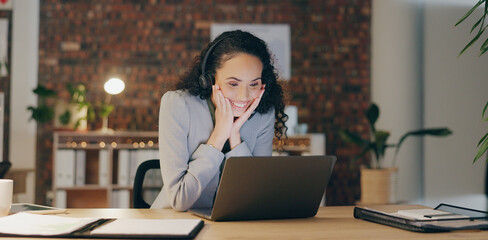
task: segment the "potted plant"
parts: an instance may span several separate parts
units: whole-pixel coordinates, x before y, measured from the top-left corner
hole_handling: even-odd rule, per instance
[[[33,106],[29,106],[28,108],[31,112],[31,119],[35,120],[39,123],[46,123],[52,121],[54,118],[54,127],[60,129],[86,130],[87,126],[87,120],[92,119],[94,114],[91,105],[86,98],[86,89],[84,85],[80,84],[75,87],[70,84],[66,85],[70,94],[70,98],[69,102],[57,99],[57,94],[54,90],[46,88],[46,87],[40,84],[32,91],[39,96],[39,102],[37,107]]]
[[[455,25],[456,27],[460,24],[466,19],[479,7],[483,4],[484,4],[484,9],[483,14],[480,18],[472,27],[470,33],[471,33],[477,28],[479,29],[478,30],[476,34],[473,38],[461,51],[458,56],[458,57],[461,55],[470,47],[476,42],[478,41],[488,26],[485,26],[485,21],[488,21],[488,19],[486,19],[488,15],[488,2],[485,0],[479,0],[475,5],[475,6],[468,11]],[[487,50],[488,52],[488,37],[483,43],[480,48],[480,52],[479,56],[483,55]]]
[[[488,133],[486,133],[481,139],[478,143],[477,147],[479,148],[477,153],[473,161],[473,165],[488,149]],[[487,110],[488,106],[488,102],[487,102],[484,107],[483,111],[482,112],[482,120],[486,122],[488,122],[488,112]],[[488,155],[486,161],[488,162]]]
[[[396,157],[402,145],[409,136],[423,136],[427,135],[440,137],[449,135],[453,132],[447,128],[434,128],[420,129],[408,132],[401,136],[398,142],[394,144],[387,143],[390,135],[389,131],[376,129],[375,125],[380,113],[378,106],[372,102],[366,113],[370,129],[370,137],[366,139],[359,135],[346,130],[339,131],[341,138],[346,142],[356,144],[362,148],[360,154],[355,157],[354,160],[361,158],[367,153],[371,153],[371,163],[367,163],[360,169],[361,173],[361,203],[384,204],[396,202],[396,195],[394,190],[396,186],[396,175],[398,170],[396,166]],[[383,161],[385,152],[389,148],[395,149],[394,158],[391,166],[385,166]]]
[[[54,109],[48,102],[50,99],[54,99],[57,94],[54,90],[49,89],[39,84],[33,91],[38,97],[38,102],[37,106],[28,106],[27,110],[31,111],[31,116],[30,120],[34,120],[39,123],[46,123],[51,121],[54,117]]]
[[[55,107],[55,116],[56,116],[54,124],[55,128],[74,129],[81,130],[87,130],[87,121],[93,119],[93,112],[91,104],[87,101],[86,96],[86,89],[85,85],[81,84],[74,86],[68,83],[67,88],[70,94],[70,98],[69,102],[58,100]]]
[[[480,0],[454,25],[457,26],[460,24],[472,14],[477,8],[481,6],[484,10],[482,16],[478,20],[472,27],[470,33],[471,33],[478,28],[478,30],[476,34],[473,38],[461,51],[458,56],[460,56],[469,48],[476,42],[478,41],[488,26],[487,24],[485,27],[485,23],[488,22],[487,15],[488,17],[488,1],[484,0]],[[477,147],[479,148],[477,153],[473,161],[473,165],[488,149],[488,132],[481,139],[478,143]],[[479,57],[488,51],[488,37],[483,43],[480,48]],[[488,121],[488,114],[487,110],[488,106],[488,101],[484,107],[482,113],[482,121]],[[488,163],[488,155],[486,160]],[[484,4],[484,6],[481,5]]]

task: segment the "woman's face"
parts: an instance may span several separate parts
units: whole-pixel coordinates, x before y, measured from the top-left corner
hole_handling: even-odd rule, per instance
[[[231,104],[232,110],[234,117],[239,117],[250,105],[254,98],[258,97],[263,86],[261,77],[263,66],[259,58],[245,53],[239,53],[223,63],[222,67],[216,70],[215,79],[215,84],[219,86],[225,98],[229,99]]]

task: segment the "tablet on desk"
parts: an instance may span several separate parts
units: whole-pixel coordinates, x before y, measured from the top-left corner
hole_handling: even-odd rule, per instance
[[[65,213],[66,209],[47,206],[28,203],[13,203],[11,207],[10,214],[12,214],[20,212],[27,212],[41,214],[46,214]]]

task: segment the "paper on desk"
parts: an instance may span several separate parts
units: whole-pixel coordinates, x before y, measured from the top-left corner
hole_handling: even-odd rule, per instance
[[[200,219],[116,219],[116,220],[101,226],[95,229],[90,233],[93,235],[169,235],[173,236],[182,235],[187,236],[198,226],[201,221]]]
[[[71,233],[99,219],[93,218],[76,218],[46,215],[41,215],[22,212],[4,217],[0,217],[0,233],[7,234],[24,235],[28,236],[33,235],[39,235],[48,236],[63,235]]]
[[[453,219],[461,219],[470,218],[467,216],[438,210],[430,209],[410,209],[408,210],[400,210],[395,214],[391,214],[394,215],[399,215],[403,217],[407,217],[412,218],[418,220],[432,220]],[[426,216],[430,216],[431,217],[426,217]]]

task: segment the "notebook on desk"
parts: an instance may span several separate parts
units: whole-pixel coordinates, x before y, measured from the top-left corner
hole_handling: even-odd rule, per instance
[[[408,205],[404,206],[400,205],[396,206],[356,206],[354,209],[354,217],[360,219],[391,226],[411,231],[420,232],[442,232],[459,230],[488,229],[488,212],[457,206],[446,204],[439,204],[436,208],[420,207],[416,207],[412,208]]]
[[[163,239],[167,238],[172,239],[191,239],[195,237],[205,224],[201,219],[140,219],[122,218],[118,219],[92,218],[83,218],[69,217],[69,215],[42,215],[24,212],[21,212],[0,218],[0,237],[42,237],[85,238],[148,239]]]
[[[215,221],[244,220],[269,219],[298,218],[312,217],[317,213],[321,200],[324,194],[336,160],[336,156],[275,156],[271,157],[234,157],[227,159],[222,173],[220,183],[216,195],[213,208],[197,209],[188,210],[195,215]]]

